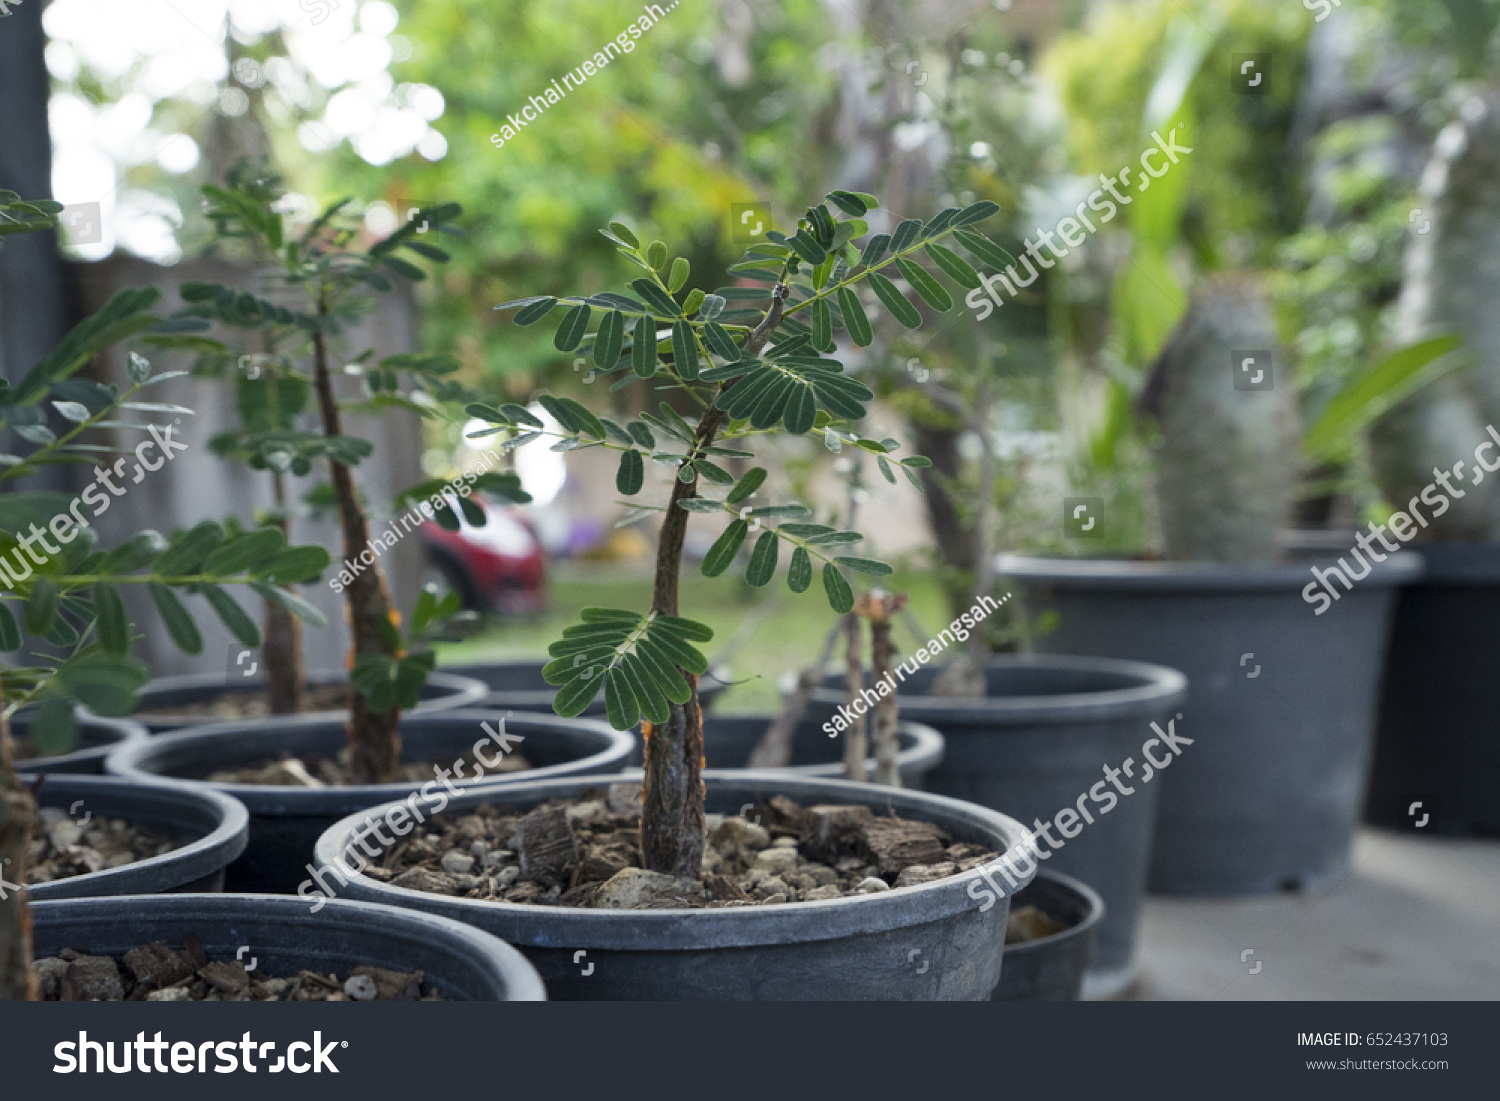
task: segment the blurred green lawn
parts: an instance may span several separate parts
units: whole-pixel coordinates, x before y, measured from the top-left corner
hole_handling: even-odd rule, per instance
[[[801,595],[790,592],[780,578],[762,590],[752,589],[737,577],[705,578],[694,568],[685,570],[679,594],[682,614],[712,626],[716,638],[704,648],[715,664],[727,653],[734,686],[716,706],[717,711],[770,713],[779,706],[778,680],[784,672],[799,669],[814,660],[835,618],[818,583]],[[545,659],[547,646],[590,605],[645,610],[649,605],[651,581],[650,571],[604,563],[568,563],[554,566],[549,579],[551,604],[547,612],[534,617],[487,620],[481,630],[465,642],[438,646],[439,664],[522,658]],[[941,591],[928,574],[915,571],[897,571],[883,587],[910,595],[908,606],[924,629],[932,633],[947,623]],[[932,635],[916,641],[900,622],[895,629],[898,649],[910,653]],[[842,659],[842,645],[835,650],[835,659]]]

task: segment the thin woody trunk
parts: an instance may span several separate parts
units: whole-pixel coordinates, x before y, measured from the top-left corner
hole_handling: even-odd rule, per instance
[[[666,724],[643,723],[644,761],[641,838],[642,861],[647,870],[696,879],[700,874],[706,827],[702,773],[704,765],[702,712],[699,699],[697,677],[683,672],[693,692],[686,704],[672,704]],[[667,511],[659,533],[651,612],[660,615],[678,615],[679,577],[689,514],[677,502],[698,496],[696,475],[690,483],[675,480]],[[787,292],[785,285],[776,284],[771,309],[743,346],[749,355],[760,353],[780,322]],[[726,417],[715,403],[703,412],[695,433],[695,452],[712,445]]]
[[[845,777],[851,781],[862,782],[866,780],[866,762],[867,754],[866,721],[864,714],[855,712],[852,704],[863,686],[863,662],[860,618],[856,612],[850,612],[844,617],[845,643],[845,677],[846,693],[850,702],[850,727],[845,733]]]
[[[347,727],[351,771],[357,783],[383,782],[393,776],[400,758],[401,745],[397,730],[400,710],[396,705],[383,712],[372,711],[362,694],[351,690],[350,718]],[[385,642],[376,624],[392,622],[392,603],[379,565],[373,565],[347,585],[345,591],[351,641],[351,666],[364,655],[398,656]],[[348,467],[330,460],[330,475],[337,503],[345,559],[356,559],[369,545],[369,527]],[[315,381],[325,437],[342,436],[341,416],[332,385],[326,337],[321,330],[314,337]],[[319,301],[319,315],[326,316],[326,302]]]
[[[300,620],[278,604],[265,601],[262,656],[266,666],[266,679],[270,710],[274,714],[295,714],[302,710],[304,689],[302,632]],[[286,515],[286,489],[283,475],[276,473],[273,477],[274,500],[280,517],[278,526],[285,536],[290,537],[289,521]]]
[[[35,821],[35,803],[30,793],[21,783],[14,769],[15,759],[9,721],[0,713],[0,1001],[36,1000],[36,985],[31,968],[32,950],[31,925],[24,887],[26,858]],[[0,708],[4,707],[3,691],[0,691]]]
[[[872,681],[877,690],[883,682],[892,686],[896,685],[894,659],[895,648],[892,637],[892,618],[904,603],[904,597],[877,591],[869,594],[863,600],[871,629]],[[898,751],[898,706],[896,693],[893,687],[889,694],[882,693],[874,708],[872,738],[876,761],[875,783],[900,787],[900,778],[897,761]]]

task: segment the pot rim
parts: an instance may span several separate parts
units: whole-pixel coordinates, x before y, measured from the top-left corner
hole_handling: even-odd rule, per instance
[[[446,673],[459,677],[479,681],[485,687],[484,700],[501,701],[500,705],[518,708],[536,708],[550,713],[558,689],[553,687],[541,689],[506,689],[489,687],[475,671],[489,669],[519,669],[540,671],[551,659],[534,659],[512,658],[492,661],[467,661],[439,666],[435,673]],[[699,697],[712,697],[727,691],[731,686],[732,670],[726,665],[714,664],[699,679]],[[596,696],[592,704],[600,701],[602,697]]]
[[[1337,556],[1278,563],[1232,563],[1141,561],[1107,558],[1054,558],[1001,553],[995,560],[995,571],[1003,577],[1066,588],[1150,591],[1299,591],[1309,583],[1311,567],[1337,565]],[[1366,587],[1382,588],[1408,584],[1421,578],[1426,566],[1419,550],[1404,550],[1389,554],[1385,563],[1375,565],[1370,575],[1359,583]]]
[[[77,749],[56,756],[24,759],[14,762],[16,772],[62,772],[78,765],[97,761],[102,762],[116,746],[127,742],[149,738],[149,729],[134,719],[99,716],[80,704],[74,707],[75,722],[79,728],[89,726],[114,731],[121,736],[115,741]],[[10,721],[26,716],[24,708]],[[73,775],[84,775],[87,773],[69,773]]]
[[[898,721],[898,733],[906,733],[912,738],[912,745],[899,751],[897,757],[898,770],[903,772],[916,768],[931,770],[941,766],[946,752],[946,743],[941,733],[930,724],[903,718]],[[775,717],[755,713],[749,714],[704,715],[705,742],[707,742],[709,724],[740,720],[769,724]],[[818,776],[826,769],[842,770],[842,762],[836,761],[818,764],[788,765],[785,770],[794,774]],[[873,769],[877,759],[870,755],[866,762],[867,770]],[[801,722],[813,725],[813,719],[805,714]]]
[[[227,783],[178,777],[151,771],[152,764],[182,747],[207,745],[230,735],[242,741],[271,740],[300,728],[322,728],[342,745],[345,722],[336,712],[283,717],[276,720],[240,720],[197,726],[120,745],[104,759],[108,774],[141,781],[160,780],[214,790],[240,800],[256,814],[293,814],[306,807],[306,813],[345,814],[354,808],[403,799],[435,780],[309,788]],[[508,731],[532,727],[537,732],[565,729],[598,735],[602,743],[600,750],[572,761],[475,779],[453,779],[457,788],[507,786],[526,776],[547,779],[595,771],[625,761],[634,745],[633,736],[599,721],[583,718],[565,719],[551,714],[475,709],[404,713],[398,730],[404,737],[422,727],[459,722],[479,725],[500,718]],[[315,807],[319,802],[333,804],[326,812]]]
[[[954,722],[1026,724],[1065,723],[1106,714],[1119,719],[1138,715],[1153,716],[1185,700],[1189,681],[1182,672],[1165,666],[1119,659],[1043,654],[993,655],[985,663],[985,669],[1039,668],[1073,672],[1094,672],[1133,678],[1141,682],[1136,687],[1103,689],[1096,691],[967,699],[898,694],[898,713],[938,726]],[[842,691],[819,687],[809,697],[821,704],[841,704],[846,699]],[[843,673],[830,671],[825,678]]]
[[[505,918],[508,940],[528,947],[638,951],[687,951],[825,941],[885,932],[951,918],[977,908],[982,899],[968,892],[978,882],[987,894],[995,893],[981,874],[986,865],[941,880],[854,897],[743,907],[664,910],[598,910],[457,898],[383,884],[355,871],[341,890],[372,901],[395,897],[407,905],[481,924],[495,917]],[[710,795],[723,788],[859,803],[937,820],[947,828],[957,823],[998,837],[1006,843],[1002,853],[1015,868],[1018,853],[1026,856],[1033,868],[1012,888],[992,871],[1002,897],[1011,897],[1034,878],[1037,864],[1035,843],[1022,823],[988,808],[929,793],[773,771],[705,770],[702,775]],[[466,791],[445,805],[465,809],[497,795],[534,804],[611,782],[638,782],[644,774],[636,769],[610,777],[581,777],[511,785],[503,789]],[[313,851],[318,869],[330,866],[352,843],[349,838],[361,821],[395,804],[387,804],[349,815],[323,832]],[[302,895],[298,898],[316,900],[321,894]]]
[[[136,694],[141,699],[153,692],[191,690],[201,689],[226,691],[241,687],[251,690],[266,687],[264,678],[247,678],[240,682],[220,673],[189,673],[152,678]],[[435,704],[450,709],[457,709],[481,702],[488,693],[488,688],[479,682],[456,673],[435,669],[429,675],[425,684],[447,689],[449,694],[419,702],[413,712],[431,710]],[[139,707],[130,718],[146,726],[153,721],[174,723],[177,727],[210,725],[189,717],[172,716]],[[306,672],[305,679],[309,685],[340,684],[349,683],[349,674],[346,670],[323,669]],[[303,712],[289,718],[313,718],[347,714],[342,708],[318,712]],[[261,721],[245,719],[228,721]]]
[[[33,914],[37,927],[66,922],[107,927],[118,922],[122,904],[134,914],[150,918],[158,914],[175,921],[198,921],[226,926],[240,919],[232,912],[235,905],[282,921],[270,923],[286,931],[286,941],[295,942],[306,919],[303,902],[294,896],[260,893],[232,894],[202,893],[167,894],[48,900],[34,903]],[[320,914],[327,925],[356,934],[368,930],[373,921],[402,924],[414,940],[437,929],[457,955],[463,947],[471,950],[470,967],[487,958],[491,961],[489,978],[505,988],[506,1001],[546,1001],[546,992],[539,973],[517,949],[499,938],[472,926],[435,914],[347,899],[330,900]]]
[[[198,803],[219,816],[218,824],[205,835],[168,852],[116,867],[27,887],[29,895],[35,900],[101,897],[118,898],[120,894],[92,889],[119,884],[135,889],[137,879],[151,879],[154,871],[177,863],[183,866],[184,876],[178,885],[189,883],[226,866],[243,853],[248,844],[249,812],[240,801],[222,792],[163,779],[138,780],[119,777],[45,773],[20,777],[25,783],[41,783],[33,790],[40,807],[51,792],[61,789],[82,798],[106,801],[111,794],[171,794],[175,800]],[[131,813],[104,809],[105,816],[131,819]]]
[[[1054,947],[1070,939],[1085,935],[1097,928],[1105,917],[1107,908],[1101,896],[1090,886],[1077,878],[1051,869],[1039,869],[1036,879],[1046,879],[1081,896],[1089,907],[1089,912],[1083,920],[1055,934],[1020,943],[1005,946],[1005,955]]]

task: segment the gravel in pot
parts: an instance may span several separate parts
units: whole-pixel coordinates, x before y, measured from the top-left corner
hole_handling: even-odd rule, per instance
[[[513,943],[539,968],[553,996],[566,999],[919,1000],[987,1000],[999,978],[1008,897],[1036,873],[1029,839],[1018,822],[988,809],[918,792],[777,773],[709,771],[705,773],[707,812],[778,834],[788,828],[777,809],[786,803],[920,822],[933,835],[913,838],[885,870],[886,881],[852,897],[824,897],[815,885],[802,900],[686,898],[703,887],[722,888],[706,879],[676,883],[637,868],[595,868],[590,875],[610,875],[588,907],[460,897],[383,882],[355,868],[378,865],[386,851],[429,827],[403,819],[390,846],[374,840],[371,828],[399,809],[395,803],[347,817],[322,836],[317,849],[319,877],[330,893],[416,908],[470,922]],[[548,801],[615,801],[615,813],[624,813],[623,792],[639,788],[640,774],[630,772],[605,785],[590,779],[530,781],[463,793],[445,803],[446,822],[466,822],[485,805],[525,820],[526,877],[538,887],[567,867],[570,825],[566,813],[547,809]],[[947,859],[943,841],[1004,853],[1004,859],[957,873]],[[321,898],[311,882],[306,893],[312,908]]]
[[[248,1000],[253,988],[266,989],[252,973],[293,983],[301,972],[338,977],[340,988],[363,975],[343,997],[314,1000],[403,1000],[412,993],[410,983],[398,988],[395,976],[419,975],[415,993],[450,1000],[545,1001],[545,990],[535,970],[512,947],[476,929],[437,916],[352,901],[331,901],[314,917],[300,900],[283,896],[186,894],[38,902],[32,907],[34,948],[42,993],[85,1000],[117,1000],[128,990],[140,1000],[169,1001],[191,1000],[189,988],[202,981],[214,988],[219,1000]],[[303,979],[310,993],[316,984]],[[365,997],[373,985],[376,997]]]
[[[226,867],[246,849],[250,817],[242,804],[221,792],[162,782],[136,782],[115,778],[59,774],[21,777],[32,789],[39,808],[39,820],[28,858],[28,886],[32,900],[147,893],[223,890]]]
[[[122,746],[106,761],[110,773],[137,779],[169,777],[198,788],[221,791],[242,801],[251,814],[249,845],[228,872],[228,890],[293,893],[305,874],[318,836],[340,818],[362,808],[428,791],[508,783],[522,777],[549,777],[609,772],[621,768],[632,747],[631,737],[596,721],[535,714],[504,715],[484,709],[404,714],[399,729],[405,761],[434,763],[427,780],[344,786],[323,786],[307,767],[286,768],[289,784],[216,783],[205,779],[214,771],[241,768],[261,770],[279,759],[335,758],[347,741],[342,718],[310,717],[271,723],[226,723],[199,727]],[[532,767],[524,772],[495,771],[512,751],[521,754]],[[477,780],[461,763],[478,755],[487,772]]]

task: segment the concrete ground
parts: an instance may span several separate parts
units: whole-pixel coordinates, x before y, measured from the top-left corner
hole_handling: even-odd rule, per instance
[[[1148,897],[1142,916],[1138,979],[1124,997],[1148,1000],[1500,1000],[1500,840],[1430,839],[1366,828],[1356,839],[1353,875],[1341,885],[1319,894],[1290,894],[1235,900]]]

